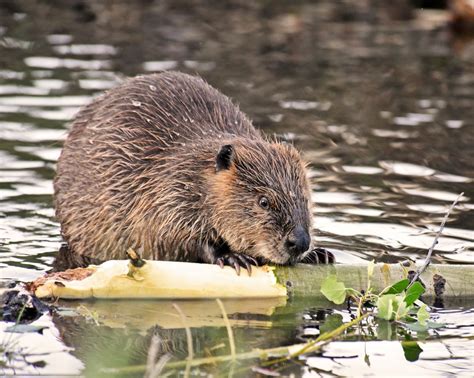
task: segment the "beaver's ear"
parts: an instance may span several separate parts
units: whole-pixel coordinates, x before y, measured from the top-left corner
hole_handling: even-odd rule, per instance
[[[216,172],[221,171],[219,170],[229,169],[231,165],[233,158],[234,153],[234,149],[232,145],[226,145],[222,146],[216,157]]]

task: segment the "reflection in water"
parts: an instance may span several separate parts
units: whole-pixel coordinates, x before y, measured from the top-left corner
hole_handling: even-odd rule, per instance
[[[185,328],[182,320],[174,307],[175,301],[162,300],[164,301],[134,301],[133,306],[127,301],[97,301],[88,303],[64,302],[63,306],[74,310],[83,316],[94,315],[100,324],[111,328],[124,328],[128,327],[142,330],[146,330],[155,326],[165,329]],[[270,328],[272,324],[269,319],[277,307],[285,306],[286,298],[269,298],[256,300],[245,299],[241,300],[225,300],[224,305],[231,324],[233,328],[243,327],[258,328]],[[200,300],[178,301],[181,311],[186,315],[186,326],[194,328],[207,327],[224,327],[222,312],[215,300],[204,301]],[[250,318],[246,319],[244,314],[253,314]]]
[[[74,347],[74,354],[87,363],[87,374],[97,374],[102,368],[143,364],[151,341],[151,336],[159,336],[161,353],[172,353],[175,359],[185,359],[187,355],[187,344],[185,328],[191,328],[193,346],[197,358],[223,354],[229,354],[229,341],[221,310],[216,301],[190,300],[186,301],[135,301],[132,306],[129,301],[101,301],[79,304],[75,302],[61,302],[64,306],[54,320],[67,346]],[[289,308],[284,308],[286,300],[281,298],[262,300],[224,300],[223,304],[234,334],[237,353],[245,352],[253,348],[259,348],[291,343],[291,327],[279,325],[278,308],[286,313],[285,319],[293,324],[298,320],[290,318],[297,307],[288,312]],[[174,305],[185,315],[184,322]],[[76,314],[68,313],[72,308]]]
[[[196,359],[230,354],[229,338],[223,323],[222,313],[215,301],[196,300],[186,301],[112,301],[70,302],[61,301],[59,310],[52,319],[46,315],[33,324],[47,326],[44,336],[34,335],[25,339],[30,342],[29,347],[48,355],[48,363],[54,364],[54,358],[71,349],[71,355],[66,358],[72,362],[66,371],[73,373],[82,366],[76,358],[84,363],[86,375],[96,376],[108,368],[118,368],[145,364],[152,337],[159,337],[159,355],[170,353],[175,361],[184,361],[188,354],[186,327],[190,330]],[[334,329],[334,324],[351,321],[351,315],[344,309],[325,310],[329,303],[311,298],[300,300],[295,298],[285,305],[284,300],[224,300],[224,307],[231,323],[237,353],[244,353],[257,348],[266,348],[303,343],[326,331]],[[409,360],[405,353],[407,340],[412,343],[416,335],[395,324],[379,324],[372,322],[370,326],[355,328],[346,338],[352,342],[333,342],[321,353],[300,359],[307,366],[302,369],[314,367],[344,375],[352,367],[363,373],[392,373],[393,366],[386,363],[387,352],[400,369],[410,369]],[[468,351],[458,349],[460,338],[471,335],[474,328],[471,311],[453,310],[434,311],[434,320],[446,323],[446,328],[425,335],[418,344],[422,350],[417,365],[410,367],[416,371],[445,369],[451,357],[458,357],[461,361],[456,367],[460,372],[469,368]],[[206,373],[217,374],[226,373],[226,364],[208,364],[201,367]],[[472,302],[455,299],[452,303],[446,303],[447,307],[472,306]],[[247,360],[238,365],[245,374],[256,362]],[[285,371],[301,375],[298,365],[286,365]],[[48,338],[56,331],[64,344],[55,344]],[[176,304],[185,316],[184,322],[174,306]],[[437,355],[436,366],[428,364]],[[366,353],[369,357],[370,365],[362,358]],[[395,341],[391,343],[382,343],[376,339]],[[349,356],[353,361],[343,362]],[[45,373],[56,370],[40,370]],[[18,362],[19,370],[24,368]]]
[[[275,2],[234,2],[231,8],[218,1],[210,7],[199,2],[175,1],[97,2],[85,0],[77,3],[6,0],[0,6],[0,276],[28,281],[48,270],[61,241],[52,206],[52,181],[56,161],[70,121],[81,106],[130,75],[173,69],[199,74],[234,100],[269,134],[273,133],[296,144],[310,163],[310,179],[313,187],[315,239],[321,245],[334,251],[339,261],[349,263],[373,258],[389,262],[423,257],[448,206],[461,191],[465,193],[451,217],[435,251],[436,262],[474,262],[474,195],[473,134],[474,66],[472,62],[472,40],[456,38],[446,26],[446,16],[413,9],[406,5],[355,3],[350,5],[331,1]],[[308,303],[299,307],[277,307],[273,315],[249,309],[250,313],[261,314],[243,323],[241,315],[232,319],[242,351],[255,345],[274,346],[294,342],[296,325],[301,323],[300,310],[315,305]],[[216,337],[225,339],[225,329],[208,326],[218,314],[210,307],[201,308],[201,350],[212,347]],[[129,314],[126,307],[96,302],[89,311],[99,314],[110,305],[109,321],[123,319],[152,327],[156,319]],[[126,345],[113,361],[120,365],[130,362],[125,353],[135,341],[145,349],[148,343],[124,328],[114,345]],[[361,367],[361,358],[349,361],[330,359],[330,355],[306,362],[310,365],[330,364],[329,369],[341,375],[350,372],[340,366]],[[78,341],[85,333],[72,331],[76,317],[56,322],[67,344]],[[111,340],[105,325],[98,328],[81,318],[90,331],[88,347]],[[334,353],[359,354],[358,345],[346,343],[334,345]],[[395,356],[402,356],[401,346],[382,345]],[[375,355],[381,343],[369,346],[374,366],[380,362]],[[420,372],[431,372],[430,365],[419,364]],[[474,333],[471,325],[457,340]],[[156,314],[151,303],[143,314]],[[455,348],[453,353],[464,358],[464,352]],[[143,353],[133,362],[143,363]]]

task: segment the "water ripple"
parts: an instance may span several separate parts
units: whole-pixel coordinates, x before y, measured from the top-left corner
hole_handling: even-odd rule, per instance
[[[27,66],[34,67],[52,69],[62,68],[73,69],[99,70],[103,69],[107,69],[111,67],[111,62],[108,60],[83,60],[68,58],[44,57],[27,57],[24,61]]]

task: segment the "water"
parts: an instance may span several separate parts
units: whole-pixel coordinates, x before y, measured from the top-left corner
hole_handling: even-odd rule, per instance
[[[75,6],[32,1],[7,1],[0,4],[0,273],[2,277],[28,281],[48,271],[61,240],[52,205],[52,181],[56,161],[73,115],[95,96],[130,75],[172,69],[198,74],[240,104],[259,127],[293,141],[309,162],[315,209],[315,241],[333,251],[340,262],[348,263],[372,259],[387,262],[424,258],[446,209],[461,191],[464,195],[453,213],[435,251],[434,262],[474,263],[474,155],[473,151],[474,43],[454,36],[444,24],[445,16],[426,11],[397,14],[396,7],[356,5],[349,8],[342,2],[320,2],[236,4],[228,10],[218,2],[211,7],[183,2],[118,1],[108,5],[87,1]],[[100,313],[101,303],[85,304],[86,317],[43,318],[52,344],[59,334],[61,343],[47,346],[46,365],[32,368],[43,373],[76,373],[84,368],[91,374],[100,368],[144,363],[152,326],[167,324],[159,315],[170,313],[169,305],[146,302],[145,307],[121,303]],[[312,356],[289,368],[289,372],[312,375],[320,369],[347,376],[356,370],[367,374],[388,373],[391,366],[415,374],[466,374],[472,362],[474,326],[472,320],[472,302],[449,303],[438,315],[451,326],[439,334],[427,337],[418,362],[406,362],[400,342],[379,340],[332,343],[322,356]],[[304,314],[312,308],[323,309],[331,306],[307,300],[304,304],[273,304],[256,309],[252,302],[230,311],[239,351],[256,347],[271,347],[299,342],[311,323]],[[196,354],[201,355],[224,342],[214,353],[228,352],[226,331],[215,303],[180,304],[190,319],[207,314],[210,320],[193,325]],[[171,324],[168,338],[180,347],[174,350],[178,359],[187,357],[183,325]],[[145,312],[155,316],[141,328],[126,319],[140,319]],[[393,357],[393,365],[384,365],[380,352]],[[32,369],[30,360],[17,369]],[[115,325],[106,322],[106,315],[116,319]],[[141,310],[128,315],[131,306]],[[363,359],[368,352],[372,365]],[[347,310],[339,310],[347,318]]]

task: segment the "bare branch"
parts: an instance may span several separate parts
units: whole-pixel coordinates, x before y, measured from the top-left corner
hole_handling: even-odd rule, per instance
[[[448,209],[440,225],[438,232],[437,232],[423,264],[417,271],[415,275],[412,279],[409,286],[410,286],[419,279],[420,275],[427,269],[431,262],[431,258],[433,251],[435,247],[438,243],[439,238],[443,231],[450,214],[464,193],[462,191],[458,196],[451,205]]]

